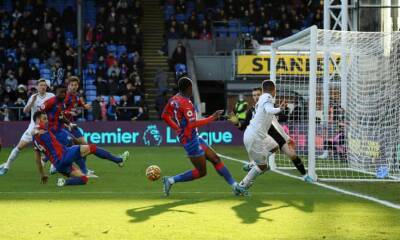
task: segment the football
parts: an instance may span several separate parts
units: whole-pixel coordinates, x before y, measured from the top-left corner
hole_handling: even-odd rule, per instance
[[[146,176],[150,181],[154,181],[158,180],[161,176],[161,170],[159,166],[155,165],[150,165],[152,166],[147,167],[146,172]]]

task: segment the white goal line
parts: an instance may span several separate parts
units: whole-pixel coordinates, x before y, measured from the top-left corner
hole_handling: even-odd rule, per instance
[[[348,195],[360,198],[380,204],[388,207],[400,210],[400,205],[391,202],[367,195],[354,192],[340,188],[336,187],[323,183],[317,182],[312,183],[312,184],[328,189],[347,195]],[[218,153],[217,155],[222,158],[232,161],[242,163],[247,163],[247,161],[242,160],[238,159]],[[274,172],[282,175],[301,180],[303,180],[301,177],[297,176],[278,170],[274,169],[276,170],[271,170]]]

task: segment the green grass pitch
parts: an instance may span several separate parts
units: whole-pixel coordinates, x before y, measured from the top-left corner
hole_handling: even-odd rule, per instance
[[[47,185],[40,185],[31,149],[24,150],[6,176],[0,177],[0,240],[15,239],[108,239],[172,239],[176,240],[201,239],[386,239],[400,239],[400,211],[368,201],[342,194],[273,173],[268,173],[259,177],[251,190],[252,197],[235,197],[222,178],[216,173],[211,164],[208,164],[208,175],[201,180],[174,185],[170,197],[165,198],[162,193],[161,181],[151,182],[145,178],[145,168],[152,164],[159,165],[164,175],[172,175],[192,168],[181,147],[143,148],[129,148],[132,157],[122,170],[110,162],[92,157],[88,158],[88,166],[101,177],[90,180],[87,186],[57,188],[55,184],[57,176],[51,176]],[[339,186],[400,204],[400,185],[395,183],[381,183],[353,184],[339,184]],[[221,147],[215,147],[218,152],[245,160],[246,154],[241,147]],[[245,175],[239,163],[225,161],[237,181]],[[0,154],[1,162],[7,157],[10,149],[3,149]],[[123,152],[123,147],[108,148],[115,153]]]

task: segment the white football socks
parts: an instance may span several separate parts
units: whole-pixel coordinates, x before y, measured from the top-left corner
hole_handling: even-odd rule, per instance
[[[13,161],[15,161],[16,158],[20,151],[16,146],[11,152],[7,161],[4,166],[4,168],[9,169],[10,169],[10,167]]]
[[[240,183],[239,185],[242,187],[246,188],[250,187],[256,178],[257,177],[263,173],[263,171],[256,165],[254,165]]]

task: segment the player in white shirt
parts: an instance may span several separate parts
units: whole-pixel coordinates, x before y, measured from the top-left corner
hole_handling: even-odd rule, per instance
[[[245,147],[248,153],[249,159],[254,165],[243,179],[238,185],[235,190],[235,194],[246,194],[249,188],[257,177],[269,169],[268,163],[268,159],[271,154],[277,151],[279,147],[276,141],[272,137],[268,135],[268,131],[272,123],[275,114],[278,114],[285,105],[283,101],[278,109],[274,107],[276,91],[274,82],[265,79],[262,84],[263,93],[255,106],[255,113],[252,118],[248,127],[246,128],[243,139]]]
[[[10,168],[13,162],[17,157],[20,151],[30,144],[32,141],[32,131],[35,125],[33,118],[32,118],[35,112],[40,109],[40,107],[45,101],[54,96],[53,93],[46,92],[48,85],[46,79],[40,78],[37,83],[37,89],[38,93],[32,95],[29,99],[26,105],[23,110],[24,114],[25,113],[31,112],[31,121],[28,128],[24,133],[21,138],[18,144],[11,152],[6,162],[0,165],[0,176],[5,175]]]

